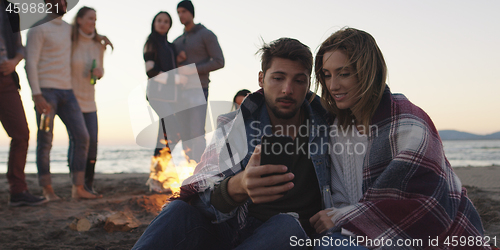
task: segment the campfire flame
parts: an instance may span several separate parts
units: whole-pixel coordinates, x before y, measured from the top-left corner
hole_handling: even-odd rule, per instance
[[[182,153],[186,160],[175,165],[169,148],[165,147],[160,151],[160,155],[152,157],[150,170],[151,170],[149,178],[146,184],[149,185],[151,191],[159,193],[166,193],[170,192],[175,195],[179,193],[182,182],[183,181],[193,174],[193,172],[197,164],[196,161],[189,159],[183,150]]]

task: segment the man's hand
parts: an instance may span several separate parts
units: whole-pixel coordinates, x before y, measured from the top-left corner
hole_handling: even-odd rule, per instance
[[[239,173],[230,179],[228,183],[228,192],[232,199],[237,202],[241,202],[250,197],[254,203],[262,203],[271,202],[284,196],[282,193],[292,189],[294,185],[291,181],[294,177],[293,173],[280,174],[287,172],[287,167],[283,165],[260,165],[261,149],[259,144],[255,149],[245,170]],[[264,177],[260,177],[263,175],[275,173],[279,175],[275,175]],[[284,184],[277,186],[272,186],[283,182]]]
[[[179,64],[187,59],[187,57],[185,51],[181,51],[177,56],[176,60],[177,62],[177,64]]]
[[[50,113],[51,109],[51,107],[49,103],[47,102],[46,101],[42,94],[37,94],[39,95],[33,95],[33,100],[35,104],[36,109],[40,114],[44,113],[46,114]]]
[[[14,72],[17,65],[16,61],[12,59],[7,59],[9,60],[6,60],[0,64],[0,73],[1,73],[5,76],[6,76]]]
[[[332,210],[322,210],[317,213],[312,217],[309,220],[309,221],[311,225],[315,229],[317,233],[321,233],[335,226],[335,225],[332,221],[332,216],[333,218],[334,214],[329,215],[326,213],[332,212]]]
[[[101,43],[105,43],[104,44],[105,49],[107,46],[107,45],[111,45],[109,46],[113,49],[111,50],[114,50],[114,47],[110,40],[105,36],[101,36],[97,39],[100,39]]]

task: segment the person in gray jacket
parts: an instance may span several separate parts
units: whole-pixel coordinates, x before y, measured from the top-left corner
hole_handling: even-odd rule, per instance
[[[196,67],[190,67],[179,68],[179,73],[192,76],[198,75],[206,102],[208,98],[209,73],[224,67],[224,57],[216,36],[213,32],[206,28],[201,24],[194,24],[194,18],[195,14],[193,4],[189,1],[181,1],[177,7],[177,12],[181,23],[185,26],[184,33],[173,41],[179,56],[178,61],[179,66],[188,65],[194,63]],[[189,158],[199,162],[202,154],[205,148],[206,142],[204,138],[205,130],[206,104],[205,105],[197,106],[186,111],[180,114],[183,124],[188,124],[181,135],[184,150]],[[196,98],[196,92],[200,89],[198,88],[187,91],[183,91],[187,97]]]

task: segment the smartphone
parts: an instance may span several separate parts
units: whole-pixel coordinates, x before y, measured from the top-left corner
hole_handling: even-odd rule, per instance
[[[266,165],[270,164],[275,165],[285,165],[288,169],[286,173],[290,172],[290,168],[292,167],[293,163],[293,158],[294,142],[292,138],[288,136],[264,135],[261,140],[261,165]],[[263,175],[262,177],[270,176],[276,174],[269,174],[267,175]]]

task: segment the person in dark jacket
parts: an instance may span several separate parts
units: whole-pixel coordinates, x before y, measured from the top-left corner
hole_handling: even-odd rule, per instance
[[[144,58],[146,66],[146,73],[149,79],[156,77],[177,67],[176,59],[177,55],[174,44],[168,42],[167,36],[172,24],[172,19],[168,12],[160,11],[153,19],[151,28],[151,32],[144,46]],[[158,135],[157,145],[154,152],[155,156],[160,155],[160,150],[165,146],[170,147],[167,143],[167,136],[165,128],[165,118],[161,118]],[[155,109],[155,106],[152,102],[151,104]],[[173,147],[169,149],[173,151]],[[161,113],[157,111],[157,113]]]

